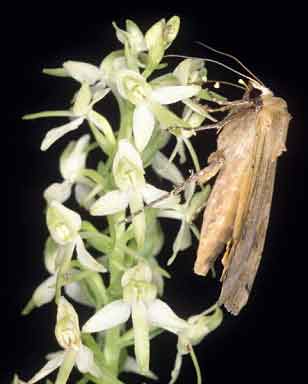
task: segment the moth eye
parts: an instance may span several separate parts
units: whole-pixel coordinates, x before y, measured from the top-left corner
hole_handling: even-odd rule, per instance
[[[258,89],[254,88],[250,91],[249,95],[249,99],[256,99],[262,95],[262,92]]]

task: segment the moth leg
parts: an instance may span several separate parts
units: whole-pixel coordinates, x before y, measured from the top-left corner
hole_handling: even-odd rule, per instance
[[[208,159],[208,163],[209,165],[207,166],[199,172],[195,174],[190,177],[190,181],[197,181],[199,185],[200,184],[204,184],[218,173],[222,167],[224,163],[225,158],[224,157],[223,152],[218,150],[219,151],[214,152],[210,155]]]

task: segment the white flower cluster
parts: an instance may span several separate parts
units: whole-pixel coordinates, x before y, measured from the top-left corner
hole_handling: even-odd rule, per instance
[[[45,69],[45,74],[72,78],[80,83],[80,88],[73,98],[72,105],[66,110],[41,112],[24,116],[27,120],[48,117],[69,118],[69,121],[50,130],[42,141],[41,148],[44,152],[66,134],[77,130],[86,122],[90,132],[69,143],[60,157],[61,181],[53,183],[43,193],[47,204],[46,221],[50,236],[46,242],[44,258],[49,277],[39,285],[22,314],[27,314],[33,309],[55,300],[57,307],[55,334],[62,351],[47,355],[48,363],[27,384],[33,384],[59,368],[56,384],[65,384],[74,365],[89,381],[119,383],[117,377],[123,371],[133,371],[148,377],[156,378],[150,368],[150,340],[162,329],[178,335],[178,353],[171,381],[174,382],[178,375],[182,356],[220,324],[222,317],[219,307],[209,315],[201,314],[186,321],[177,316],[165,302],[158,298],[163,295],[164,279],[170,275],[158,265],[156,258],[162,248],[164,237],[158,218],[172,218],[180,221],[180,229],[175,239],[169,263],[174,260],[178,252],[187,249],[192,243],[191,231],[198,238],[198,230],[192,221],[208,199],[209,187],[196,192],[196,183],[186,183],[181,173],[173,161],[177,152],[184,161],[186,145],[198,170],[198,161],[190,141],[195,129],[206,119],[214,120],[200,103],[206,91],[201,87],[207,79],[203,61],[195,59],[184,59],[174,71],[149,81],[149,77],[156,70],[166,66],[162,62],[165,52],[178,33],[180,21],[176,16],[167,21],[159,20],[144,35],[134,22],[127,20],[125,31],[114,25],[118,39],[124,48],[111,53],[97,66],[85,62],[66,61],[61,68]],[[119,104],[121,119],[119,128],[114,130],[105,116],[93,109],[112,94]],[[149,164],[157,175],[176,185],[183,185],[185,201],[181,202],[180,196],[163,190],[149,183],[146,170]],[[68,207],[73,189],[76,202],[91,215],[106,217],[106,225],[101,231],[88,221],[82,220],[81,215]],[[83,326],[80,333],[78,314],[64,295],[77,302],[95,308],[96,312]],[[96,169],[87,168],[87,157],[97,147],[104,153]],[[176,139],[174,151],[169,159],[160,151],[171,138],[170,131]],[[182,116],[178,116],[169,106],[180,101],[183,106]],[[126,347],[134,343],[136,361],[127,355]],[[133,328],[128,330],[126,323],[131,316]],[[88,333],[98,332],[99,336],[96,340]],[[109,273],[108,286],[102,273]],[[23,383],[16,375],[13,383]],[[127,224],[127,209],[131,223]]]

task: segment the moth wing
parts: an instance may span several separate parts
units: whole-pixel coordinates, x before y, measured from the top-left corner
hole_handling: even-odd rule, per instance
[[[219,302],[224,304],[228,311],[236,315],[247,302],[258,268],[261,258],[265,240],[269,217],[275,177],[276,167],[276,159],[282,151],[280,150],[273,154],[273,149],[280,147],[283,151],[289,120],[289,116],[284,109],[266,110],[267,114],[271,114],[270,119],[258,118],[256,122],[256,138],[255,145],[250,158],[248,172],[246,177],[243,181],[243,188],[244,192],[239,205],[233,233],[232,245],[230,251],[225,260],[225,268],[222,278],[223,284]]]

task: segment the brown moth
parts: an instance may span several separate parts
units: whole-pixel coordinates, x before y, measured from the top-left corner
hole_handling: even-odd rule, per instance
[[[208,179],[208,169],[211,173],[215,164],[219,164],[217,168],[217,176],[204,213],[200,239],[194,270],[196,274],[206,275],[221,252],[225,251],[222,261],[224,269],[221,277],[222,289],[218,302],[226,307],[232,314],[237,315],[247,302],[258,268],[261,258],[267,230],[275,177],[277,159],[286,149],[285,145],[290,116],[287,110],[287,105],[283,99],[276,97],[266,88],[254,82],[253,86],[261,91],[262,95],[254,99],[244,101],[234,105],[221,127],[217,143],[217,151],[209,157],[209,166],[198,174],[198,180],[202,182]]]

